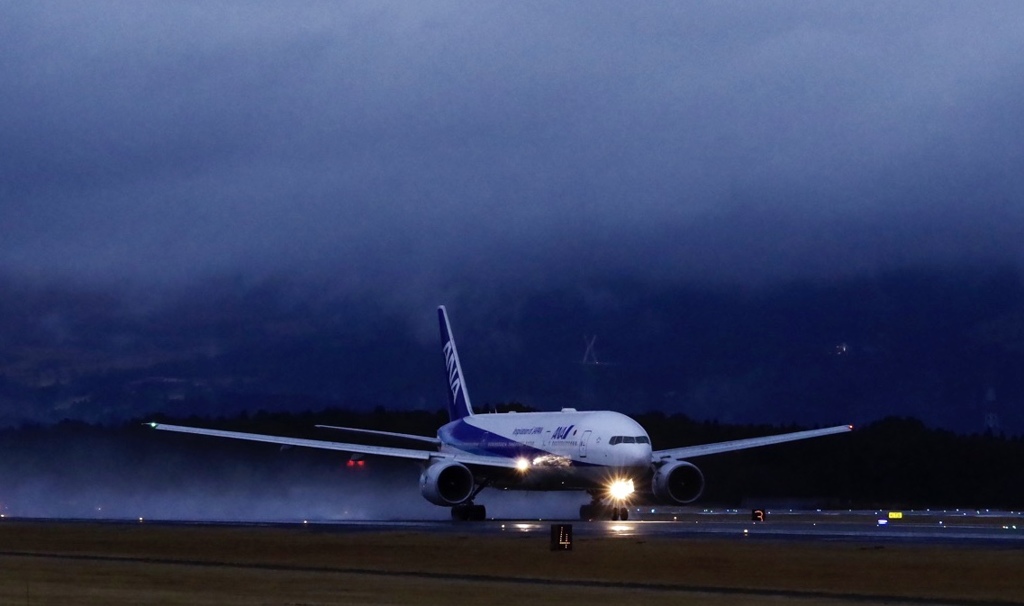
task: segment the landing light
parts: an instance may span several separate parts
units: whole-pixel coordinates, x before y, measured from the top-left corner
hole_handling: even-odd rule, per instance
[[[530,466],[530,462],[525,458],[520,458],[516,460],[516,469],[521,472],[524,472],[528,470]]]
[[[629,497],[634,491],[634,485],[632,480],[614,480],[609,486],[609,496],[616,501],[621,501]]]

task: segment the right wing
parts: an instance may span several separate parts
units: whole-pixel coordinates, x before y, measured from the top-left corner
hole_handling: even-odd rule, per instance
[[[511,458],[471,454],[467,453],[377,446],[278,436],[221,430],[190,427],[151,422],[145,424],[156,430],[177,432],[251,441],[373,455],[385,456],[423,461],[442,459],[451,460],[470,465],[515,469],[517,463]]]
[[[853,429],[853,425],[842,425],[828,428],[795,432],[762,437],[683,447],[671,449],[654,451],[652,455],[652,461],[656,463],[671,460],[678,460],[775,444],[847,432]]]

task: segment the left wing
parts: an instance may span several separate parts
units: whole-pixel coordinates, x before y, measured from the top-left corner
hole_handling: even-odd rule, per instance
[[[516,468],[516,462],[510,458],[488,456],[457,452],[376,446],[258,434],[181,426],[153,422],[145,424],[156,430],[195,434],[226,438],[338,451],[428,461],[439,459],[451,460],[465,464],[512,469]]]
[[[769,445],[847,432],[853,429],[853,425],[843,425],[827,428],[788,433],[762,437],[683,447],[656,451],[652,452],[652,461],[656,463],[671,460],[677,460]]]
[[[335,430],[345,432],[381,436],[400,439],[404,440],[428,443],[436,446],[440,446],[441,442],[438,438],[434,437],[420,436],[420,435],[358,428],[346,427],[317,424],[316,428]]]

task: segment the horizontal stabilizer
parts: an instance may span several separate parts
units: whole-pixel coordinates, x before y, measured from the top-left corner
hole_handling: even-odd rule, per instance
[[[516,468],[516,461],[512,458],[455,452],[438,452],[433,450],[422,450],[346,443],[259,434],[182,426],[152,422],[144,424],[157,430],[210,436],[285,445],[400,458],[424,461],[430,461],[439,459],[456,461],[467,465],[511,469]]]

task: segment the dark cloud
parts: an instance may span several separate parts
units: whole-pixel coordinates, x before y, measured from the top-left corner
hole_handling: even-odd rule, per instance
[[[4,240],[0,262],[8,271],[180,283],[225,270],[257,274],[285,270],[330,275],[343,290],[441,294],[452,274],[490,281],[502,273],[559,281],[538,268],[601,272],[603,267],[676,276],[713,274],[731,279],[837,271],[980,254],[1020,260],[1022,121],[1013,108],[1022,91],[1020,6],[994,2],[981,8],[949,3],[868,3],[855,8],[823,7],[813,3],[622,6],[431,4],[325,5],[78,4],[59,3],[4,6],[2,154]]]
[[[777,288],[806,280],[831,284],[918,269],[1019,268],[1024,258],[1024,121],[1018,107],[1024,91],[1024,6],[1019,3],[869,2],[847,7],[812,2],[647,4],[499,3],[140,3],[56,1],[0,4],[0,274],[12,319],[2,340],[79,352],[102,351],[100,367],[143,367],[231,359],[231,376],[261,376],[278,387],[343,366],[347,371],[318,385],[318,393],[340,394],[345,386],[366,401],[387,378],[346,362],[372,346],[372,331],[353,334],[354,319],[383,332],[394,353],[373,360],[419,378],[426,372],[400,357],[434,342],[432,307],[453,302],[472,336],[498,350],[530,342],[535,327],[493,322],[495,310],[560,309],[551,292],[583,299],[573,310],[647,302],[661,314],[687,300],[655,293]],[[297,376],[279,358],[259,356],[270,345],[311,352]],[[744,399],[733,374],[707,385],[699,393]],[[18,363],[36,373],[47,349]]]

